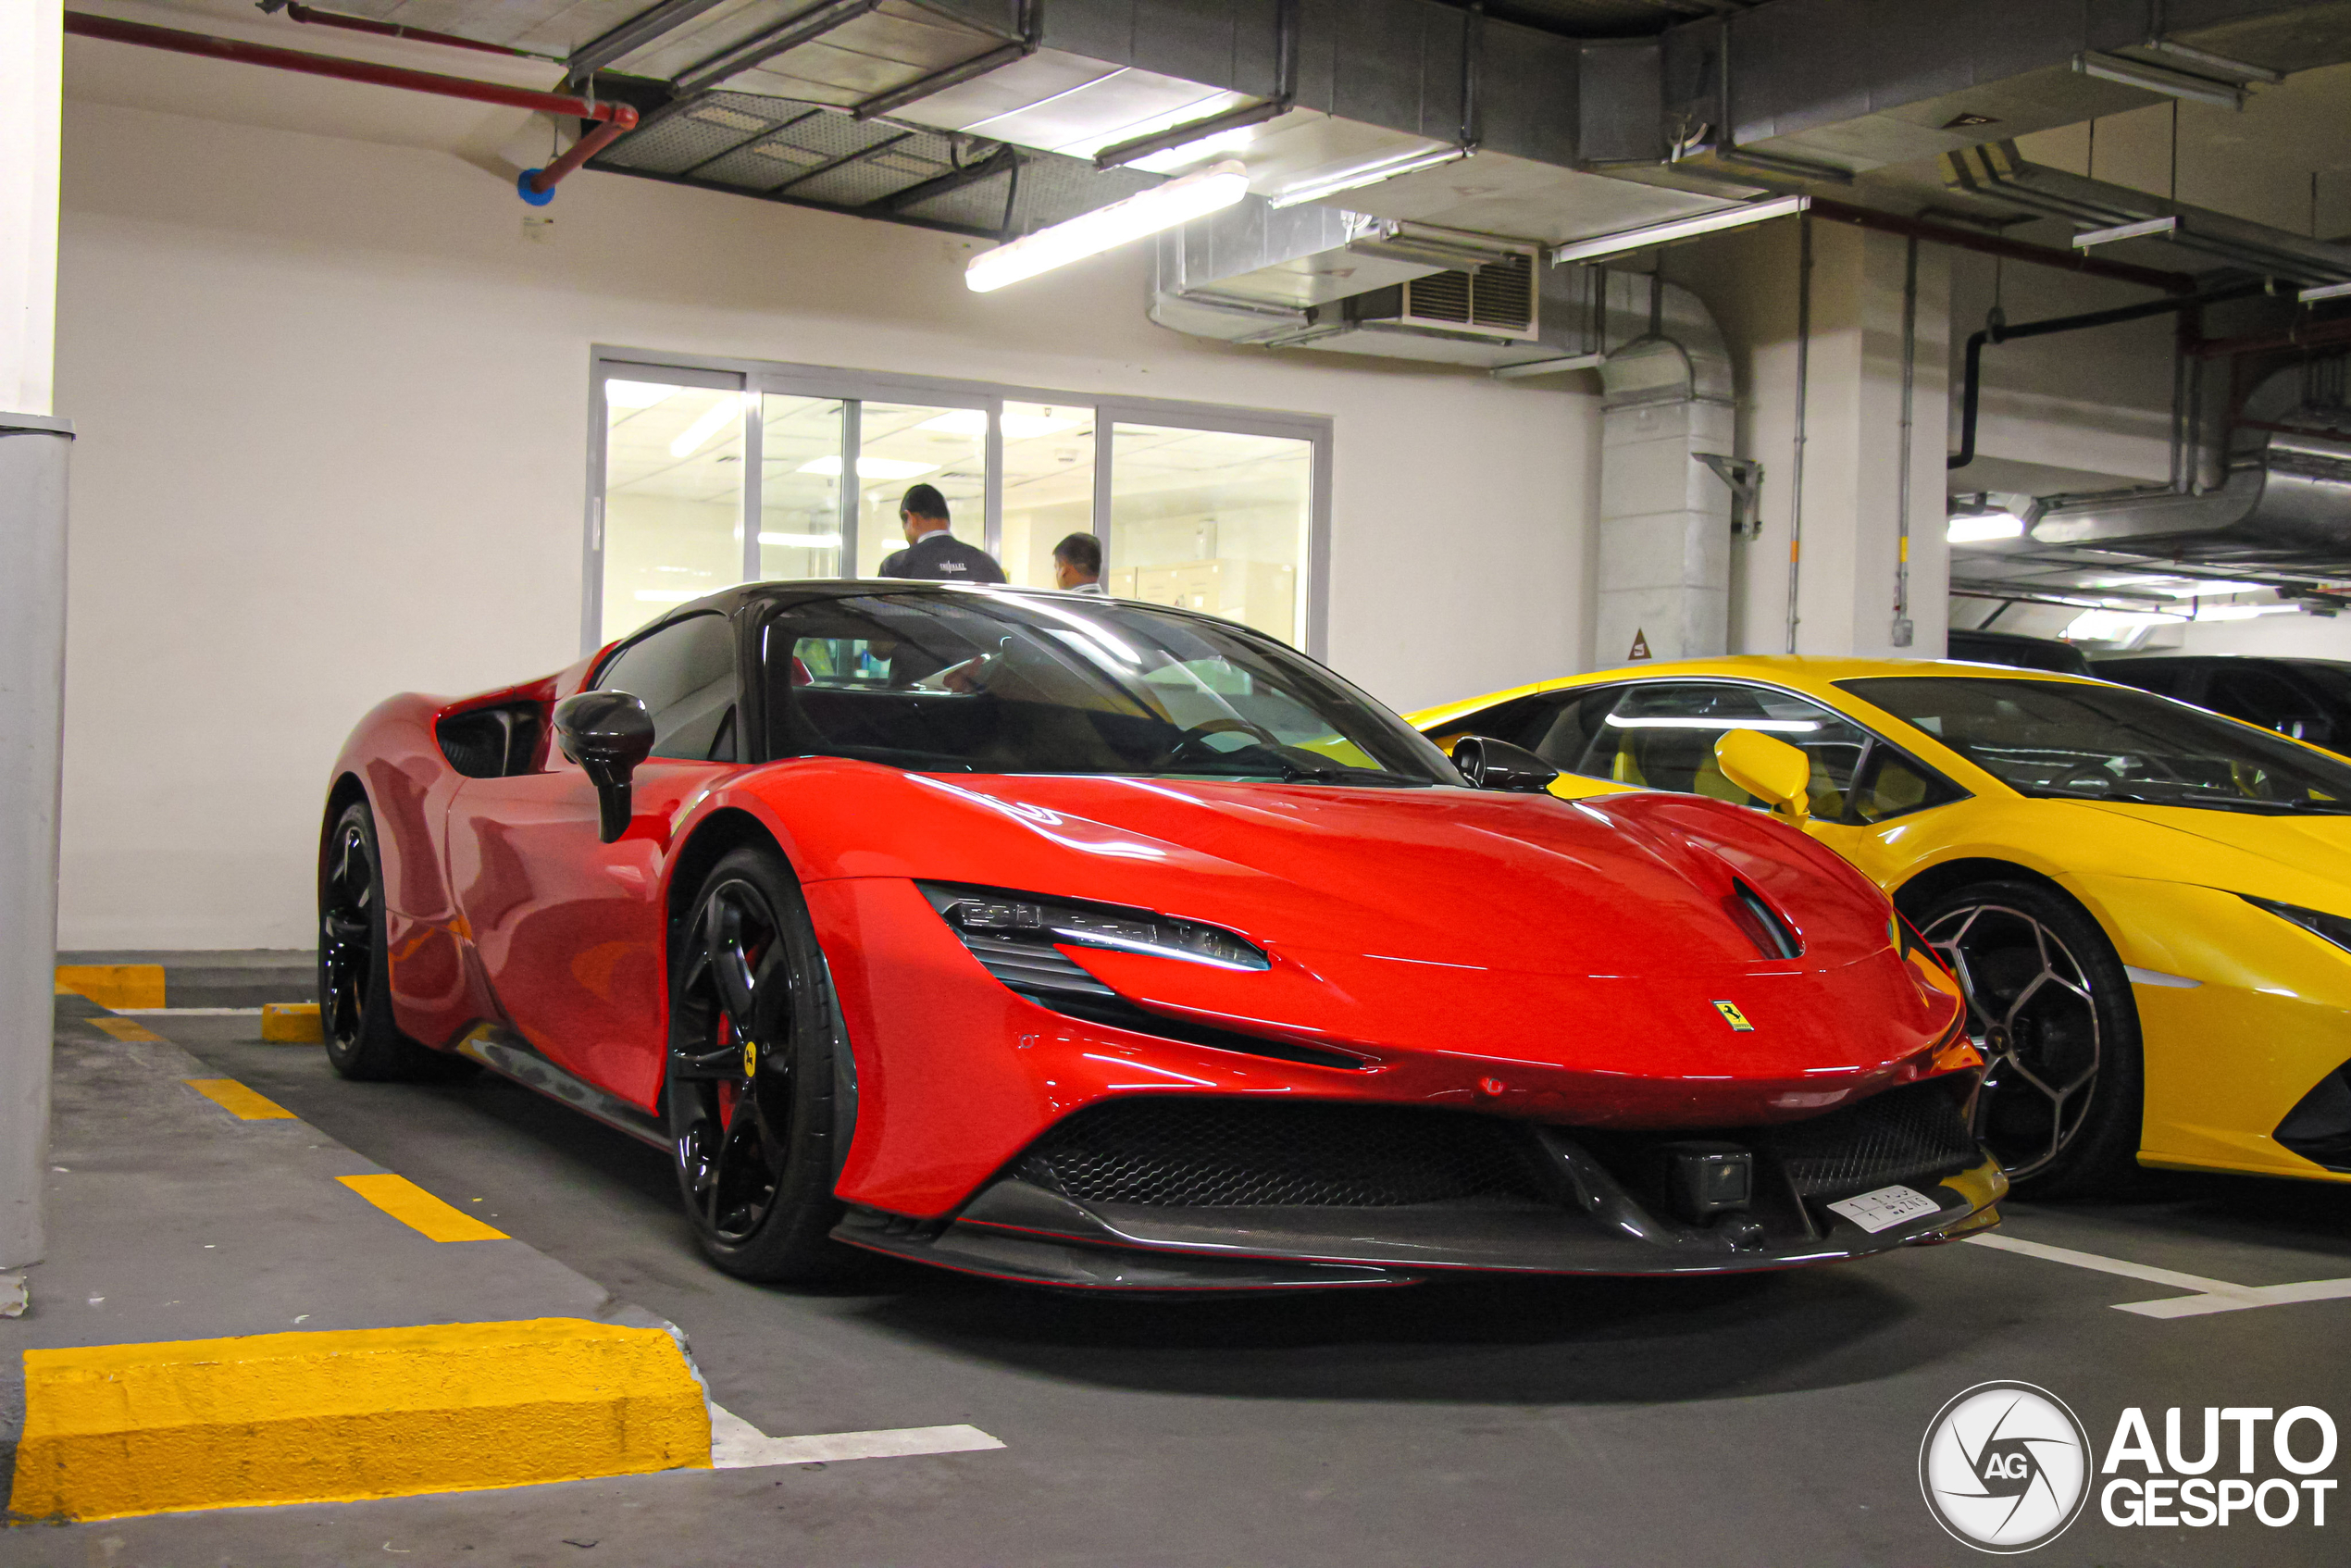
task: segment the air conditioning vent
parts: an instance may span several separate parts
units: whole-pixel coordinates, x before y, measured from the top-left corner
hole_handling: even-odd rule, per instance
[[[1489,264],[1474,272],[1446,271],[1411,280],[1403,286],[1401,324],[1472,330],[1483,334],[1528,339],[1537,336],[1535,255],[1522,253]]]

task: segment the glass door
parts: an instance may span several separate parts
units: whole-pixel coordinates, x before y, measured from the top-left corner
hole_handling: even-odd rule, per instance
[[[1013,585],[1055,588],[1052,553],[1056,544],[1073,533],[1093,531],[1095,417],[1091,406],[1006,402],[1000,416],[1002,436],[1002,519],[1000,561]]]
[[[616,367],[604,377],[604,488],[601,535],[603,640],[616,640],[678,604],[743,581],[744,461],[748,403],[739,378]]]
[[[841,399],[766,393],[762,400],[759,515],[755,577],[765,581],[839,578],[840,571],[843,520],[840,480],[847,406]]]
[[[1294,644],[1302,645],[1306,623],[1305,584],[1312,529],[1314,450],[1312,440],[1121,422],[1111,427],[1109,479],[1110,555],[1105,579],[1110,594],[1198,609],[1241,622]]]
[[[867,400],[858,403],[855,459],[856,578],[875,577],[885,558],[906,544],[900,518],[900,504],[910,486],[927,483],[940,492],[949,506],[952,530],[956,538],[974,546],[986,544],[988,412],[983,406],[958,407]],[[841,459],[832,458],[829,471],[838,477]]]

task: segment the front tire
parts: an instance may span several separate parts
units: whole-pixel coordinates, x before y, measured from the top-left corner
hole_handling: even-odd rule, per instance
[[[721,1271],[752,1281],[804,1283],[837,1277],[856,1255],[828,1237],[843,1207],[831,1196],[836,1175],[836,1052],[843,1045],[828,975],[796,879],[779,853],[749,846],[728,853],[707,875],[673,941],[670,1042],[665,1100],[680,1193],[702,1250]]]
[[[342,1077],[362,1081],[432,1080],[467,1076],[471,1063],[429,1049],[402,1034],[393,1016],[381,860],[372,810],[364,799],[350,803],[333,820],[319,870],[317,970],[322,1037],[330,1064]]]
[[[2077,903],[2050,889],[2021,881],[1987,881],[1947,892],[1921,913],[1918,927],[1955,969],[1968,999],[1970,1034],[1988,1063],[1976,1107],[1975,1134],[1999,1160],[2015,1186],[2033,1196],[2062,1196],[2116,1189],[2134,1176],[2143,1118],[2143,1059],[2135,1006],[2123,966],[2102,929]]]

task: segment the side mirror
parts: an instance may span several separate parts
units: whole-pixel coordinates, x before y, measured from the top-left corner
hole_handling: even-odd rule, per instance
[[[612,843],[624,834],[632,813],[631,773],[649,755],[655,740],[654,727],[644,703],[635,695],[620,691],[591,691],[574,695],[554,705],[553,720],[558,744],[564,755],[580,765],[599,791],[601,842]]]
[[[1714,755],[1720,770],[1731,783],[1801,824],[1810,815],[1810,758],[1802,750],[1756,730],[1736,728],[1724,732],[1714,744]]]
[[[1511,792],[1544,793],[1561,772],[1531,751],[1496,739],[1473,735],[1461,738],[1455,744],[1451,760],[1474,787]]]

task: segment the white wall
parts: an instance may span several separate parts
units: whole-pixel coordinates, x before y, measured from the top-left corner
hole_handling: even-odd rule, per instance
[[[1141,257],[1105,257],[1036,286],[974,297],[960,283],[970,243],[920,230],[596,173],[565,183],[541,238],[527,238],[509,177],[440,153],[81,102],[68,105],[57,407],[77,422],[61,941],[66,948],[308,946],[316,818],[333,751],[365,708],[398,689],[460,693],[558,668],[577,654],[591,343],[992,380],[1078,392],[1155,396],[1327,415],[1337,422],[1330,663],[1403,707],[1570,670],[1579,653],[1598,420],[1589,394],[1501,385],[1470,375],[1201,343],[1147,324]],[[266,94],[276,79],[248,71],[240,90]]]

